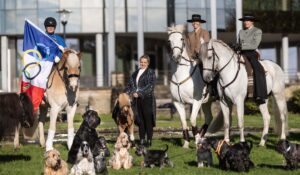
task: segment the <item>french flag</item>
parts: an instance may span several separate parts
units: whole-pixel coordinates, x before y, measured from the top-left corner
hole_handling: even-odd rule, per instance
[[[23,51],[22,63],[23,63],[22,73],[21,92],[26,92],[31,98],[34,108],[34,113],[36,113],[42,100],[47,83],[48,77],[51,71],[54,61],[55,56],[59,55],[60,51],[56,42],[48,36],[45,32],[40,29],[29,20],[25,20],[24,32]]]

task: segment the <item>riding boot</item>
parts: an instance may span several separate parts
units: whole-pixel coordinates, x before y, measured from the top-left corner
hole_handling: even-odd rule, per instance
[[[192,125],[192,131],[194,138],[195,136],[198,132],[198,127],[197,126],[193,127]]]
[[[189,136],[188,129],[184,130],[183,131],[183,139],[189,142],[190,140]]]
[[[68,138],[67,143],[69,151],[70,150],[72,145],[75,134],[74,133],[74,128],[69,128],[68,131]]]
[[[52,150],[53,148],[53,139],[55,135],[55,131],[54,131],[50,129],[49,128],[48,133],[46,144],[46,151]]]

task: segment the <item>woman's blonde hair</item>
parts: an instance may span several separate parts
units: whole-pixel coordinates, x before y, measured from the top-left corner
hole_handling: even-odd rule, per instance
[[[146,59],[149,64],[150,64],[150,59],[149,55],[145,54],[143,55],[139,58],[139,62],[141,59]]]

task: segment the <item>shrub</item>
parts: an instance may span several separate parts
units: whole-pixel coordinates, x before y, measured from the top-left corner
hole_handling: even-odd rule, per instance
[[[288,112],[289,111],[296,113],[300,113],[300,89],[297,90],[296,90],[292,93],[292,97],[288,100],[287,104],[288,108]]]
[[[245,104],[244,113],[248,115],[256,114],[260,112],[257,104],[252,100],[246,100]]]

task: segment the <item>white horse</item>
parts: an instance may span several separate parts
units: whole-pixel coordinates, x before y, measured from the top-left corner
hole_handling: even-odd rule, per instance
[[[46,97],[47,101],[50,106],[50,123],[46,145],[46,151],[53,149],[53,139],[55,134],[57,117],[58,113],[64,109],[65,109],[67,113],[68,131],[68,138],[67,145],[70,150],[74,137],[74,130],[73,121],[74,117],[77,107],[77,101],[79,90],[79,80],[81,68],[81,64],[80,62],[81,58],[80,54],[73,50],[68,49],[65,50],[61,59],[59,63],[53,67],[53,69],[49,76],[48,81],[46,92]],[[43,122],[39,121],[39,127],[40,143],[43,148],[45,144]],[[40,106],[41,117],[45,117],[47,113],[48,109],[48,105]]]
[[[180,116],[183,132],[184,143],[183,147],[188,149],[189,145],[189,136],[188,131],[189,129],[187,125],[186,119],[185,104],[192,104],[192,110],[190,119],[192,127],[193,135],[197,134],[198,130],[196,124],[196,119],[198,115],[199,110],[202,104],[202,102],[207,101],[206,103],[203,103],[203,110],[205,117],[205,125],[208,126],[212,122],[211,103],[213,101],[202,98],[202,93],[204,88],[206,88],[205,84],[202,79],[197,61],[190,58],[187,52],[186,42],[186,38],[184,34],[185,27],[182,25],[176,25],[168,28],[168,34],[169,36],[168,41],[170,45],[172,59],[175,64],[176,69],[172,71],[172,77],[170,87],[171,93],[174,100],[174,104]],[[217,123],[223,122],[219,120],[223,120],[222,115],[218,115],[212,124],[208,127],[208,133],[216,131],[219,127]]]
[[[237,107],[238,125],[240,133],[240,140],[241,142],[245,141],[244,136],[244,103],[247,93],[247,86],[248,82],[246,70],[240,59],[245,59],[242,57],[240,58],[234,51],[223,42],[219,40],[210,40],[210,42],[202,45],[199,53],[203,63],[203,76],[204,80],[209,82],[212,81],[215,75],[219,74],[220,77],[218,81],[218,91],[221,98],[221,106],[224,117],[224,140],[229,142],[229,132],[232,103],[236,105]],[[266,72],[267,92],[272,94],[275,100],[275,130],[280,134],[280,139],[285,139],[287,130],[287,109],[284,91],[285,87],[284,80],[284,73],[278,65],[271,61],[267,60],[260,61]],[[263,133],[261,138],[260,145],[264,146],[266,141],[270,122],[270,116],[267,105],[268,103],[268,99],[265,104],[258,105],[263,117],[264,126]]]

